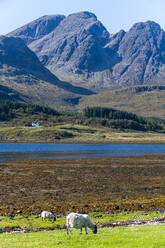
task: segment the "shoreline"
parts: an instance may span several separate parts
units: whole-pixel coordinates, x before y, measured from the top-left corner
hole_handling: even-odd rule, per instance
[[[165,139],[164,141],[160,141],[152,140],[152,142],[149,140],[142,141],[136,140],[132,141],[134,140],[128,139],[127,141],[119,140],[121,139],[114,141],[102,141],[104,140],[99,141],[83,140],[69,140],[71,139],[63,140],[49,140],[45,139],[37,140],[38,139],[30,140],[23,140],[13,139],[9,140],[9,139],[7,140],[0,140],[0,143],[27,143],[31,144],[36,143],[42,144],[40,143],[49,144],[161,144],[165,144]]]

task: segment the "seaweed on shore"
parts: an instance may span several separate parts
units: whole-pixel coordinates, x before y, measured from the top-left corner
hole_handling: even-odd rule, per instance
[[[25,213],[36,213],[44,209],[56,212],[63,213],[70,211],[90,211],[98,209],[103,211],[139,210],[155,210],[164,208],[165,204],[165,155],[155,155],[151,156],[123,157],[118,159],[112,158],[105,159],[55,160],[24,161],[0,163],[0,213],[14,213],[18,210],[22,210]]]

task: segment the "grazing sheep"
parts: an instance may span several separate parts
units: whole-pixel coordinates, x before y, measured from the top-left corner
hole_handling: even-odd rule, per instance
[[[82,235],[82,229],[84,226],[86,233],[87,234],[88,234],[87,231],[87,227],[89,227],[92,231],[92,232],[96,234],[97,232],[97,228],[96,224],[95,224],[92,222],[87,214],[70,213],[66,218],[67,234],[69,234],[69,230],[68,232],[69,229],[72,236],[72,228],[81,229],[80,235],[81,233]]]
[[[46,222],[46,220],[47,218],[52,219],[55,221],[56,221],[56,218],[54,214],[50,212],[46,211],[42,211],[41,214],[42,222],[44,218]]]

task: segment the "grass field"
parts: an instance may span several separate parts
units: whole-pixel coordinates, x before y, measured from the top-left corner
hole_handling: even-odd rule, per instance
[[[158,226],[137,226],[127,227],[109,228],[99,229],[97,234],[95,236],[90,230],[88,236],[84,232],[81,236],[79,230],[73,230],[73,236],[69,236],[66,234],[66,230],[50,231],[33,233],[19,234],[0,234],[0,240],[1,248],[56,248],[54,247],[63,248],[161,248],[165,247],[165,234],[164,236],[165,228],[163,224]]]

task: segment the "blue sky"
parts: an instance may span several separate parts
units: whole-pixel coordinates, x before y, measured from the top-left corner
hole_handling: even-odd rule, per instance
[[[119,31],[122,29],[128,31],[134,23],[150,20],[157,22],[165,31],[165,0],[0,0],[0,34],[6,34],[11,31],[23,25],[44,15],[55,14],[62,14],[67,15],[75,12],[84,11],[89,11],[95,13],[99,20],[103,23],[110,33],[114,33]]]

